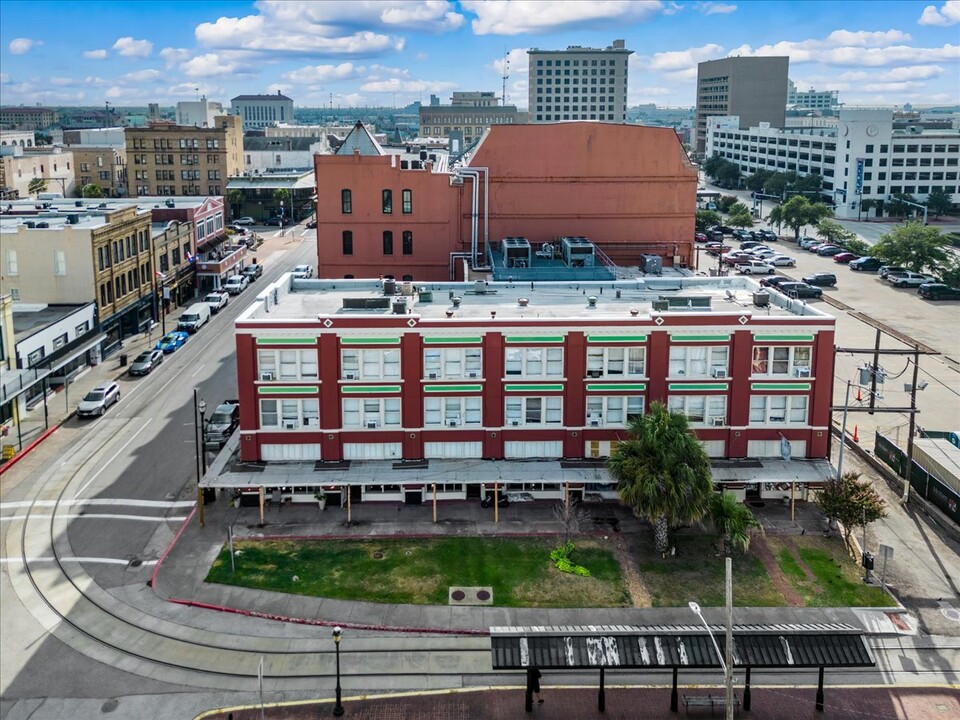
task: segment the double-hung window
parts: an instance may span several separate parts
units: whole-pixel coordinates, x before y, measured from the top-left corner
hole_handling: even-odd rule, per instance
[[[401,423],[401,411],[400,398],[344,398],[343,404],[342,424],[344,428],[352,428],[375,429],[386,427],[399,427]]]
[[[424,401],[424,427],[455,427],[466,426],[479,427],[482,423],[482,398],[478,396],[468,397],[427,397]]]
[[[382,189],[382,214],[392,214],[392,190],[388,189]]]
[[[625,427],[635,418],[643,414],[644,410],[644,396],[587,396],[587,402],[586,427]]]
[[[691,425],[722,426],[726,424],[726,396],[720,395],[701,396],[691,395],[675,395],[668,398],[668,410],[673,413],[678,413],[686,416]]]
[[[505,371],[507,376],[540,377],[563,377],[563,349],[550,347],[520,347],[518,348],[507,348],[505,358]]]
[[[315,398],[289,399],[260,399],[260,427],[264,429],[279,430],[296,430],[319,427],[319,400]]]
[[[807,424],[808,397],[800,395],[796,396],[776,395],[759,395],[751,397],[749,423],[755,425]]]
[[[341,189],[341,208],[342,214],[352,214],[352,191],[349,189]]]
[[[507,426],[555,425],[559,426],[562,422],[562,398],[558,396],[551,396],[547,397],[509,397],[506,401],[505,413]]]
[[[784,376],[809,376],[811,361],[811,346],[757,346],[753,348],[752,367],[752,374],[757,375]]]
[[[398,349],[343,349],[341,353],[341,378],[345,380],[365,380],[398,379],[400,375],[400,353]]]
[[[669,356],[669,377],[705,377],[711,376],[725,377],[727,372],[729,348],[725,346],[707,347],[690,347],[682,346],[671,346]]]
[[[424,350],[424,379],[458,379],[462,378],[475,379],[482,377],[481,353],[480,348],[432,348]]]
[[[587,351],[587,377],[600,377],[611,376],[616,377],[631,376],[642,377],[645,372],[645,347],[590,347]]]
[[[316,349],[271,349],[258,351],[258,365],[259,379],[264,381],[277,380],[299,380],[304,379],[313,380],[318,378],[318,358]]]

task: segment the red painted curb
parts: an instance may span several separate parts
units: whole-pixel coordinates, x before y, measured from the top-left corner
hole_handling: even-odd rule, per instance
[[[151,575],[150,587],[155,589],[155,582],[160,569],[163,563],[186,528],[194,516],[197,510],[195,505],[187,517],[183,522],[171,541],[158,560]]]
[[[0,476],[14,466],[44,440],[59,429],[60,425],[56,425],[46,430],[35,440],[0,467]]]

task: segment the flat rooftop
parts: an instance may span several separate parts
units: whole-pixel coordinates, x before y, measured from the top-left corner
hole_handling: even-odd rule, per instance
[[[372,279],[346,280],[294,279],[288,274],[261,291],[256,300],[237,320],[283,321],[329,317],[380,317],[409,315],[426,319],[488,320],[495,319],[548,319],[647,316],[655,312],[709,312],[791,317],[809,316],[832,319],[832,315],[820,309],[821,303],[792,300],[775,292],[765,293],[766,305],[756,306],[754,295],[762,290],[757,282],[746,277],[650,277],[621,280],[576,282],[447,282],[395,283],[395,295],[386,295],[383,281]]]
[[[12,317],[15,340],[18,342],[52,325],[69,316],[87,304],[56,304],[50,305],[14,303],[12,307]]]

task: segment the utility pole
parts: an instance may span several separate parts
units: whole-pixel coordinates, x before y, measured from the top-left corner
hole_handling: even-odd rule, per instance
[[[911,408],[907,444],[907,464],[905,470],[904,489],[901,503],[905,504],[909,501],[910,487],[913,460],[912,460],[914,444],[916,409],[916,394],[918,389],[919,351],[914,355],[914,361],[913,378],[910,391],[911,393]]]
[[[727,555],[725,564],[726,576],[726,635],[725,662],[726,720],[734,720],[733,660],[733,596],[732,573],[732,558]]]
[[[881,331],[878,327],[876,331],[875,349],[873,357],[871,384],[869,403],[870,410],[868,414],[873,415],[874,413],[877,383],[881,336]]]

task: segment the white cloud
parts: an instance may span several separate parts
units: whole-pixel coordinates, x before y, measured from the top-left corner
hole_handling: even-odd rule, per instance
[[[454,82],[432,81],[403,80],[396,78],[385,80],[375,81],[362,84],[359,89],[364,92],[373,93],[411,93],[430,92],[435,93],[453,90],[458,86]]]
[[[490,67],[495,71],[498,76],[502,77],[506,68],[510,75],[527,75],[529,71],[529,57],[527,48],[516,48],[508,51],[506,59],[502,57],[495,59]]]
[[[126,57],[136,57],[143,58],[147,57],[152,53],[153,45],[150,41],[144,40],[137,40],[130,36],[126,36],[118,39],[112,47],[120,55]]]
[[[388,3],[381,0],[327,0],[322,3],[292,3],[285,0],[262,0],[256,4],[263,16],[279,27],[293,23],[305,23],[328,27],[376,27],[393,30],[406,29],[430,32],[440,32],[457,29],[463,25],[465,18],[457,12],[454,3],[443,0],[392,0]]]
[[[152,82],[159,80],[163,75],[160,70],[152,69],[145,69],[124,74],[116,81],[121,82],[137,84]]]
[[[103,49],[96,49],[94,50],[84,51],[82,54],[84,58],[98,60],[107,59],[107,50]]]
[[[855,46],[831,47],[823,41],[813,40],[796,42],[784,41],[752,49],[748,44],[731,50],[728,56],[789,56],[791,65],[809,62],[833,66],[857,66],[876,67],[892,65],[916,64],[920,65],[938,62],[955,62],[960,50],[960,46],[945,44],[941,47],[922,48],[904,45],[892,45],[884,47],[869,47]]]
[[[164,60],[168,69],[187,61],[191,55],[190,51],[184,48],[165,47],[159,52],[159,56]]]
[[[925,7],[921,16],[918,20],[918,24],[923,25],[941,26],[944,27],[960,23],[960,0],[947,0],[939,10],[933,5]]]
[[[9,44],[8,48],[10,53],[14,55],[22,55],[27,53],[34,48],[43,44],[42,41],[35,40],[28,38],[14,38]]]
[[[838,30],[831,33],[826,40],[826,44],[839,47],[844,46],[869,47],[884,47],[894,43],[910,41],[912,37],[908,34],[898,30],[878,31],[879,32],[856,31]]]
[[[281,74],[282,78],[296,84],[318,84],[327,82],[361,78],[365,76],[367,71],[366,67],[347,62],[336,65],[329,64],[325,65],[307,66]]]
[[[727,14],[735,12],[738,9],[736,5],[719,2],[699,2],[695,4],[695,8],[706,15],[719,14]]]
[[[567,0],[561,3],[551,3],[547,6],[539,0],[512,0],[508,1],[461,0],[460,6],[478,17],[470,23],[476,35],[514,35],[526,33],[544,33],[568,27],[582,29],[584,24],[611,26],[630,24],[647,20],[665,10],[664,4],[658,0]]]
[[[46,81],[51,85],[57,87],[67,87],[71,86],[75,84],[75,79],[68,77],[51,77]]]
[[[227,60],[216,53],[207,53],[195,57],[181,64],[180,68],[183,73],[190,77],[208,77],[234,74],[239,71],[239,66],[235,63]]]
[[[648,61],[647,66],[651,71],[685,71],[692,68],[696,71],[696,65],[703,61],[722,58],[725,49],[721,46],[713,43],[702,46],[684,50],[659,53],[654,54]]]

